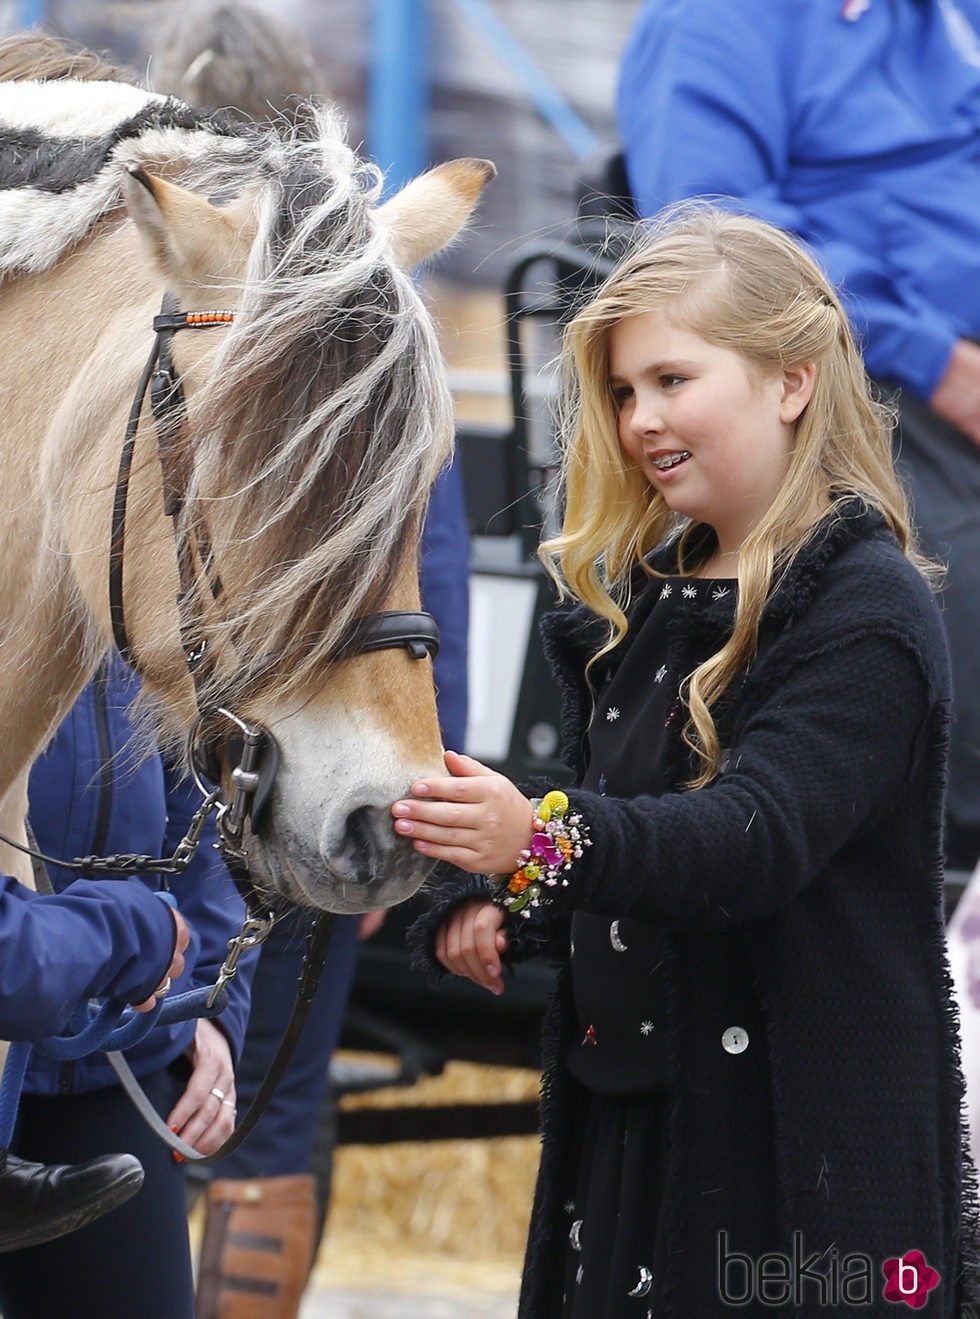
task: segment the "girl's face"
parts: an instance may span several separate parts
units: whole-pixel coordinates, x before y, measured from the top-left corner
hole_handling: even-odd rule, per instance
[[[663,311],[656,310],[624,319],[612,328],[609,344],[610,385],[618,410],[619,441],[628,461],[637,466],[674,511],[715,529],[721,552],[735,552],[772,503],[788,470],[796,423],[813,390],[813,368],[811,363],[765,376],[734,351],[719,346],[673,324]]]

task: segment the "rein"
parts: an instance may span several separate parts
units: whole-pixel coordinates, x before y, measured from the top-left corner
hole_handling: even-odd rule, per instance
[[[224,706],[202,710],[198,699],[198,714],[188,735],[188,760],[203,801],[172,857],[155,859],[144,855],[90,856],[67,861],[49,857],[0,834],[0,839],[32,857],[39,891],[53,891],[43,865],[55,864],[74,871],[128,876],[181,873],[195,855],[206,820],[215,812],[220,852],[246,904],[246,918],[240,934],[229,941],[227,956],[213,987],[178,995],[167,1003],[162,1021],[217,1015],[225,1004],[224,986],[234,977],[241,954],[265,941],[275,920],[274,898],[258,889],[251,879],[244,843],[244,825],[251,818],[253,830],[271,791],[279,765],[279,747],[269,729],[246,721]],[[124,567],[129,486],[140,419],[149,389],[163,479],[163,512],[173,520],[181,591],[178,602],[181,644],[197,697],[209,657],[190,536],[178,537],[175,523],[186,502],[179,438],[186,416],[183,386],[172,356],[173,335],[182,330],[201,330],[232,323],[236,313],[226,310],[180,311],[175,297],[165,294],[160,314],[153,319],[154,342],[138,383],[127,421],[113,500],[108,577],[110,621],[113,639],[123,659],[139,674],[141,669],[125,628]],[[129,1047],[161,1014],[162,1005],[142,1023],[127,1005],[107,1003],[96,1011],[83,1007],[72,1022],[72,1034],[32,1043],[39,1051],[64,1058],[102,1049],[140,1114],[162,1141],[188,1162],[211,1163],[237,1148],[254,1127],[286,1069],[313,999],[327,954],[334,917],[321,911],[312,920],[294,1006],[273,1060],[257,1094],[231,1137],[213,1155],[201,1155],[168,1128],[151,1105],[118,1047]],[[428,612],[381,611],[356,618],[338,645],[337,658],[348,658],[384,649],[404,648],[413,660],[437,655],[440,631]],[[221,723],[230,724],[236,733],[223,741],[226,757],[233,742],[241,745],[240,759],[230,772],[235,791],[230,804],[205,779],[220,780],[213,730]],[[216,602],[223,593],[205,528],[192,528],[197,553]],[[16,1112],[16,1097],[11,1097],[15,1069],[7,1068],[0,1091],[0,1113]]]

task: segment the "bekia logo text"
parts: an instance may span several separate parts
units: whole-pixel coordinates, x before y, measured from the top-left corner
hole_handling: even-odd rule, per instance
[[[772,1307],[809,1304],[830,1307],[869,1305],[875,1297],[876,1281],[884,1274],[883,1298],[918,1310],[926,1304],[930,1292],[939,1284],[939,1273],[928,1264],[921,1251],[909,1250],[902,1256],[885,1260],[879,1272],[870,1256],[858,1251],[841,1255],[834,1246],[823,1252],[806,1253],[802,1232],[794,1232],[791,1254],[775,1252],[754,1257],[730,1248],[727,1231],[718,1236],[718,1295],[724,1305],[735,1308],[752,1304]]]

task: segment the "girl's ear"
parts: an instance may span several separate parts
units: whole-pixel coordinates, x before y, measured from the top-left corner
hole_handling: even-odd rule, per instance
[[[815,366],[811,361],[801,364],[785,368],[783,372],[783,388],[780,406],[780,420],[787,425],[797,421],[812,396],[815,382]]]

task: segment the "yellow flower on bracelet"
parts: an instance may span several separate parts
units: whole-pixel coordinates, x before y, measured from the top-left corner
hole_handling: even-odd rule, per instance
[[[559,790],[550,790],[540,802],[537,813],[539,819],[546,825],[554,816],[563,816],[569,809],[569,799],[565,793]]]

